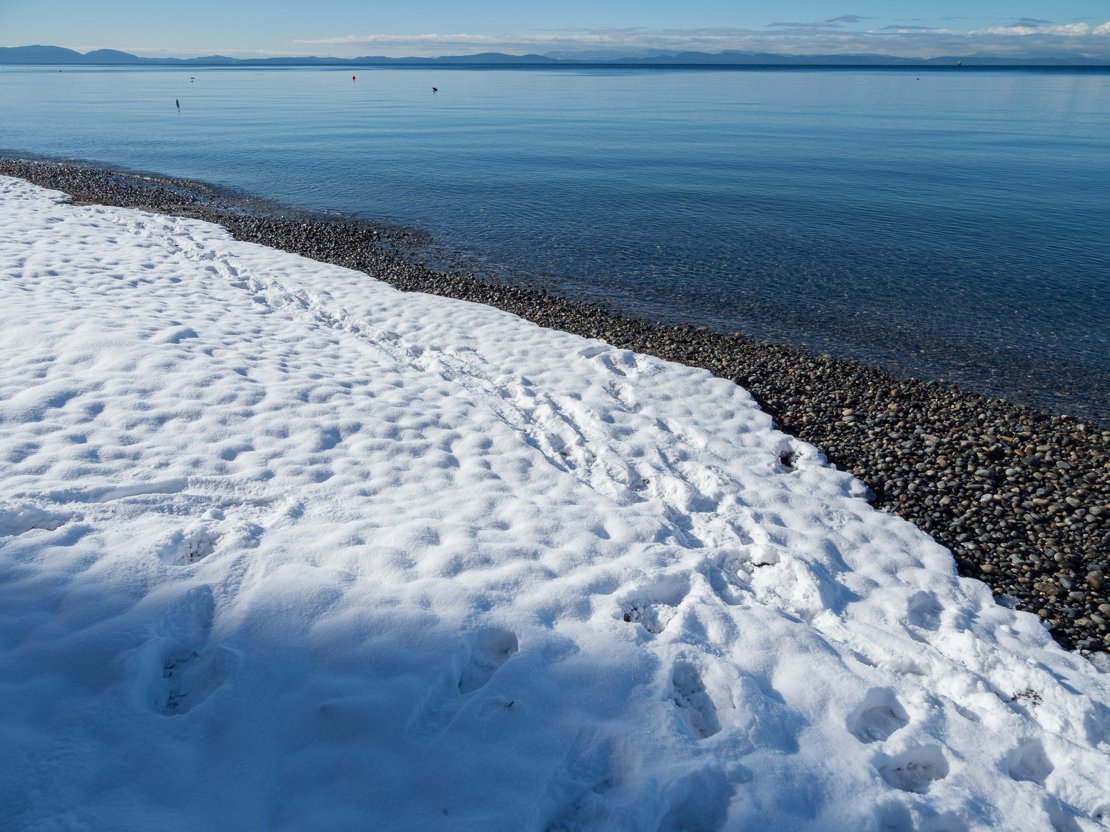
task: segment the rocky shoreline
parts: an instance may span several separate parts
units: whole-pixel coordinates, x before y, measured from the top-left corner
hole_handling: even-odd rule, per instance
[[[933,382],[899,378],[853,363],[692,326],[669,326],[627,317],[540,289],[428,269],[414,261],[414,248],[426,239],[417,231],[310,215],[193,182],[44,160],[0,158],[0,173],[69,193],[75,201],[133,207],[203,219],[226,226],[235,237],[366,272],[405,291],[419,291],[488,304],[546,326],[604,340],[617,346],[700,367],[741,384],[755,396],[783,430],[819,447],[833,464],[856,475],[872,489],[874,505],[914,523],[953,551],[960,574],[985,581],[1002,603],[1039,614],[1061,645],[1087,653],[1110,652],[1110,429],[1051,414]]]

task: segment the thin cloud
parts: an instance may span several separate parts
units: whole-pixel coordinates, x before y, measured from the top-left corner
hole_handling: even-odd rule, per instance
[[[726,49],[729,43],[756,36],[755,32],[745,28],[710,28],[677,30],[667,29],[655,30],[640,28],[578,29],[557,30],[526,34],[498,35],[466,33],[426,33],[401,35],[389,33],[377,33],[295,41],[297,45],[324,46],[421,47],[430,45],[440,47],[496,47],[521,46],[536,48],[554,45],[610,46],[619,47],[711,45]]]
[[[844,15],[826,20],[825,22],[833,24],[842,23],[846,23],[851,24],[860,23],[870,19],[870,18],[858,15]]]
[[[999,23],[968,31],[919,25],[888,25],[873,29],[848,29],[838,23],[778,23],[761,30],[725,27],[686,29],[608,28],[551,30],[521,34],[450,33],[422,33],[410,34],[374,33],[295,41],[298,47],[355,54],[426,55],[461,54],[486,51],[560,53],[589,50],[633,54],[650,50],[747,51],[792,55],[821,54],[874,54],[924,58],[948,55],[994,54],[1013,57],[1054,55],[1110,60],[1110,21],[1098,25],[1084,22],[1061,24],[1020,19],[1014,23]]]
[[[783,32],[800,33],[810,33],[833,32],[842,31],[845,27],[843,23],[831,21],[818,21],[805,23],[799,22],[778,22],[769,24],[767,28],[773,28]]]
[[[1110,22],[1094,28],[1089,23],[1075,23],[1051,25],[1047,26],[1038,24],[1030,25],[1020,21],[1012,25],[996,27],[991,27],[971,32],[972,35],[985,34],[1006,34],[1019,36],[1026,35],[1051,35],[1063,37],[1078,37],[1097,36],[1110,33]]]

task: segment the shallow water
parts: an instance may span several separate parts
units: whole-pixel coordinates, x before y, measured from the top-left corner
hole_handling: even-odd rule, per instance
[[[860,359],[904,373],[949,379],[975,390],[1110,422],[1110,71],[1041,71],[560,69],[528,70],[362,69],[328,69],[261,70],[7,68],[0,73],[0,149],[95,161],[205,180],[297,205],[427,228],[438,241],[431,260],[472,264],[612,304],[629,312],[708,325]]]

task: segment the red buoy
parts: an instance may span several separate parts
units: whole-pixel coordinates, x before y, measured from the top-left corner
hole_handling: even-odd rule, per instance
[[[356,76],[354,75],[352,75],[352,81],[354,81],[356,80]]]

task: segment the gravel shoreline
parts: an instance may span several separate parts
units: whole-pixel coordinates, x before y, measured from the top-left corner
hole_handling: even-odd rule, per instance
[[[1087,653],[1110,652],[1110,428],[1036,411],[1003,400],[983,397],[941,383],[899,378],[850,362],[690,326],[669,326],[619,315],[596,305],[556,296],[542,289],[483,280],[471,274],[433,271],[415,262],[413,251],[427,237],[416,231],[311,215],[189,181],[44,160],[0,158],[0,173],[69,193],[75,201],[133,207],[208,220],[227,227],[237,239],[255,242],[368,273],[406,291],[419,291],[488,304],[541,324],[677,362],[702,367],[749,390],[784,431],[819,447],[833,464],[856,475],[872,489],[874,506],[911,521],[953,552],[960,574],[986,582],[1002,603],[1040,615],[1061,645]]]

